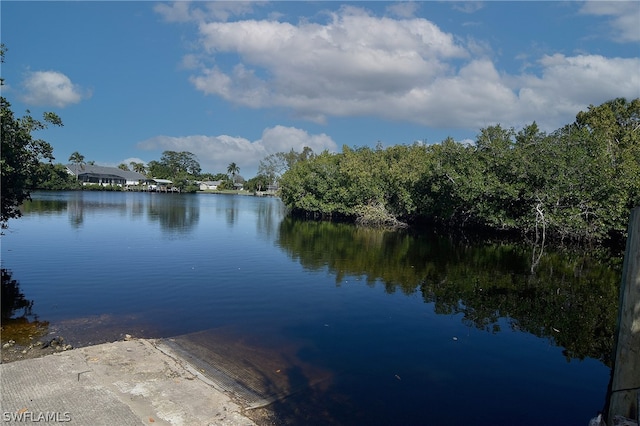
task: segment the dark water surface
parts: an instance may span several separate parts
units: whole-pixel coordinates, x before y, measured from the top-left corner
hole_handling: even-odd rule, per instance
[[[298,424],[465,425],[583,425],[603,407],[609,377],[620,273],[619,261],[595,254],[547,250],[540,256],[530,248],[510,244],[466,243],[443,237],[361,229],[347,225],[299,221],[286,217],[279,199],[205,194],[192,195],[94,192],[38,192],[23,209],[24,217],[11,222],[2,239],[2,267],[10,271],[25,298],[33,302],[31,320],[42,320],[77,346],[111,340],[128,333],[141,337],[166,337],[214,331],[217,346],[228,334],[246,347],[271,348],[292,386],[308,390],[273,405],[283,423]],[[306,371],[318,371],[318,384]]]

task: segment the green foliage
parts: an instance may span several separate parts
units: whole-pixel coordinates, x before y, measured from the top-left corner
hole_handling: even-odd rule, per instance
[[[52,113],[44,113],[42,122],[30,116],[28,110],[26,115],[21,118],[15,118],[10,104],[4,97],[0,97],[1,145],[1,157],[0,162],[2,197],[0,217],[0,225],[5,228],[9,219],[21,216],[19,207],[25,200],[29,199],[29,189],[34,185],[33,181],[40,167],[40,159],[53,161],[53,148],[46,141],[33,138],[32,132],[47,128],[48,124],[61,126],[62,122],[58,116]]]
[[[71,190],[80,189],[82,186],[73,175],[69,174],[65,166],[61,164],[41,163],[35,175],[35,180],[30,186],[35,189],[52,190]]]
[[[149,177],[174,180],[183,179],[194,179],[200,176],[201,168],[195,155],[186,151],[181,152],[169,151],[164,151],[160,161],[150,161],[147,167]]]
[[[323,153],[293,164],[282,177],[280,193],[283,201],[293,212],[328,218],[348,218],[364,224],[411,223],[429,221],[455,227],[474,227],[517,232],[542,238],[601,241],[608,238],[624,236],[629,212],[640,201],[640,100],[615,99],[577,114],[575,122],[548,134],[541,132],[535,122],[519,131],[493,126],[481,129],[474,145],[463,145],[449,138],[439,144],[429,145],[396,146],[385,149],[345,148],[338,154]]]
[[[190,180],[185,177],[179,177],[173,181],[173,187],[178,188],[180,192],[190,193],[194,193],[199,190],[199,186],[194,183]]]
[[[69,162],[74,165],[75,171],[79,170],[83,170],[86,163],[84,160],[84,155],[80,154],[77,150],[74,153],[69,156]]]
[[[171,176],[171,171],[169,167],[155,160],[153,160],[148,163],[147,168],[147,176],[151,178],[155,178],[166,179]]]
[[[143,163],[133,162],[134,161],[130,162],[130,165],[133,171],[138,172],[136,173],[146,174],[146,168],[144,164]]]
[[[231,175],[232,175],[232,181],[234,180],[235,176],[235,175],[239,173],[240,169],[236,164],[237,163],[234,162],[230,163],[227,169],[227,173]]]
[[[246,181],[244,185],[244,189],[248,191],[255,192],[266,191],[270,182],[269,177],[260,174]]]
[[[279,179],[285,172],[293,167],[297,163],[301,161],[305,161],[314,157],[314,154],[311,148],[305,146],[300,154],[292,149],[288,152],[280,152],[272,154],[261,160],[259,165],[258,174],[265,176],[269,179],[269,184],[273,185],[278,183]]]
[[[224,179],[222,179],[220,184],[218,186],[218,190],[233,190],[235,189],[233,181],[228,177],[229,176],[224,175]]]
[[[226,174],[222,173],[213,174],[211,173],[203,173],[200,175],[200,179],[204,181],[221,181],[227,179],[228,177]]]
[[[298,162],[282,176],[281,183],[280,195],[285,204],[293,210],[317,217],[354,216],[353,206],[347,200],[347,189],[343,181],[343,176],[339,169],[341,155],[330,154],[327,150],[310,160]]]

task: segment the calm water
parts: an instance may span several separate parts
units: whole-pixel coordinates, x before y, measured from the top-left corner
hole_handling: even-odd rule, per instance
[[[507,244],[470,244],[435,236],[365,230],[346,225],[298,221],[286,217],[279,199],[205,194],[187,195],[93,192],[49,192],[34,194],[21,219],[12,221],[2,240],[2,267],[10,270],[26,299],[34,301],[30,318],[48,322],[52,332],[60,332],[76,346],[110,340],[129,333],[142,337],[169,337],[211,329],[233,330],[234,335],[297,348],[291,356],[331,374],[331,380],[318,389],[273,406],[292,423],[413,425],[422,424],[511,425],[515,424],[584,425],[603,405],[607,386],[620,272],[618,262],[574,252],[545,252],[540,257],[530,249]],[[292,404],[307,410],[297,413]]]

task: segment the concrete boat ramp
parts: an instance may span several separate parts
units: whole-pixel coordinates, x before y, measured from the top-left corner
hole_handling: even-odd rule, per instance
[[[256,415],[257,410],[305,388],[319,385],[330,379],[330,374],[299,362],[290,351],[297,348],[280,348],[259,346],[218,329],[167,339],[134,339],[74,349],[39,358],[0,364],[1,408],[3,423],[14,424],[34,423],[41,424],[112,425],[242,425],[271,424],[267,417]],[[292,380],[291,370],[305,380]]]
[[[1,407],[3,422],[19,424],[35,422],[39,424],[116,425],[251,425],[256,424],[243,414],[243,407],[234,402],[231,395],[216,387],[201,373],[170,351],[163,348],[162,342],[147,340],[131,340],[86,347],[38,358],[0,365]]]

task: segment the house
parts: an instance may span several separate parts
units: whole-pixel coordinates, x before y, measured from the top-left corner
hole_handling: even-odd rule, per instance
[[[143,184],[142,183],[147,181],[147,177],[140,173],[132,171],[124,170],[114,167],[99,166],[95,165],[68,164],[66,167],[68,172],[76,177],[83,185],[92,184],[96,184],[105,186],[110,185],[115,185],[124,187]]]
[[[219,186],[222,182],[221,180],[216,180],[218,181],[206,181],[200,182],[199,186],[200,190],[217,190]]]
[[[245,188],[244,187],[245,179],[240,175],[236,175],[232,177],[232,178],[234,190],[241,191]]]

